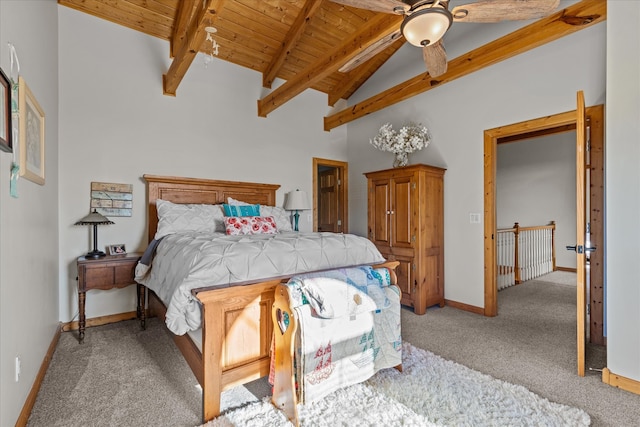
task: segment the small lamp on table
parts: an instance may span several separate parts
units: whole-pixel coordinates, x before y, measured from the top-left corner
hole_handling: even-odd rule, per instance
[[[302,210],[306,210],[310,209],[308,198],[305,192],[297,189],[288,193],[286,203],[285,201],[284,209],[296,212],[293,214],[294,220],[294,231],[299,231],[298,225],[300,216],[299,211]]]
[[[91,213],[87,215],[80,220],[75,223],[75,225],[89,225],[93,226],[93,250],[85,255],[86,258],[93,258],[95,259],[103,257],[106,255],[103,251],[99,251],[97,247],[97,229],[98,225],[102,225],[115,224],[111,220],[99,213],[94,209]]]

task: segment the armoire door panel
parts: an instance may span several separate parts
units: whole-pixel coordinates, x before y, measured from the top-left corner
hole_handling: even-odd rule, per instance
[[[370,230],[370,239],[377,245],[383,244],[390,245],[391,236],[389,222],[389,217],[391,208],[390,191],[389,181],[373,182],[372,193],[373,202],[370,211],[371,217],[369,226]]]
[[[413,272],[413,264],[411,258],[393,257],[393,259],[400,262],[400,263],[396,269],[397,280],[397,284],[401,291],[401,304],[406,305],[413,306],[413,301],[415,285],[415,280]]]
[[[395,178],[392,182],[392,246],[400,246],[411,247],[413,243],[412,241],[414,234],[412,228],[412,219],[411,221],[413,199],[411,190],[412,182],[412,176]]]

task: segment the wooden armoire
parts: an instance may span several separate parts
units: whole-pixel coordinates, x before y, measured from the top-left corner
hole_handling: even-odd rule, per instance
[[[399,286],[402,292],[401,304],[413,307],[415,314],[425,314],[427,307],[435,305],[444,306],[444,177],[445,169],[420,164],[403,167],[366,173],[368,181],[368,237],[388,260],[396,260],[401,263],[396,270]]]

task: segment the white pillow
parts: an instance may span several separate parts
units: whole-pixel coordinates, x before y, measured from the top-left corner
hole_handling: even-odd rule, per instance
[[[260,216],[272,216],[275,220],[278,232],[289,232],[293,231],[290,216],[287,211],[280,207],[272,206],[260,205]],[[233,205],[249,205],[249,203],[241,201],[228,197],[228,204]]]
[[[230,197],[228,197],[228,204],[233,205],[249,205],[249,203],[248,203],[234,199]]]
[[[224,219],[224,213],[221,205],[201,204],[177,204],[164,200],[159,199],[155,201],[159,220],[155,237],[157,239],[173,233],[187,231],[214,232],[225,232]]]
[[[270,216],[274,218],[279,233],[280,232],[289,232],[293,231],[290,216],[287,211],[280,207],[273,206],[269,206],[261,205],[260,210],[260,214],[263,216]]]

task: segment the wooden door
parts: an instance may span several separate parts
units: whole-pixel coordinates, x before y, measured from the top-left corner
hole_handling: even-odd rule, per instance
[[[334,167],[323,170],[318,173],[318,226],[317,230],[321,232],[341,232],[341,225],[339,215],[339,169]]]
[[[320,231],[320,225],[324,228],[330,228],[334,231],[342,233],[348,233],[349,229],[348,218],[348,163],[335,160],[318,158],[314,157],[312,160],[313,182],[313,231]],[[329,179],[329,183],[324,179],[322,185],[320,176],[326,171],[334,171],[335,175]],[[325,199],[330,203],[328,208],[323,206]],[[321,196],[321,188],[326,190],[325,194]],[[324,217],[321,221],[320,214]]]
[[[586,140],[586,118],[584,96],[583,91],[577,92],[576,143],[576,248],[577,288],[577,370],[579,376],[585,376],[586,319],[586,256],[585,247],[586,225],[586,184],[585,162]]]

